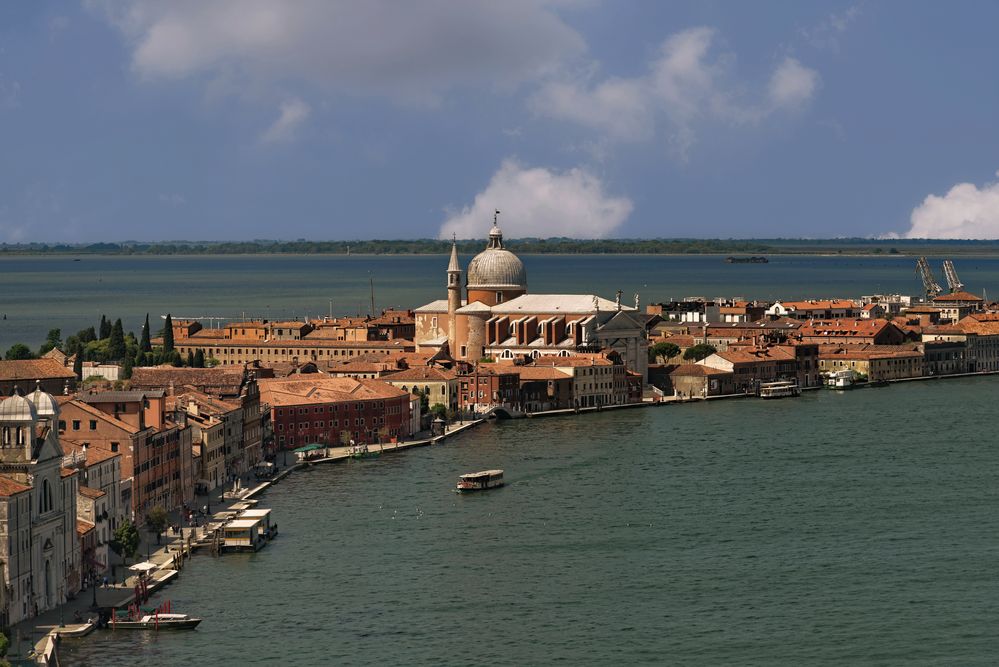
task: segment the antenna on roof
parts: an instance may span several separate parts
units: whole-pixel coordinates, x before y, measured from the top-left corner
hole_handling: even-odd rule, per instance
[[[494,216],[494,221],[493,219],[494,226],[498,226],[498,215],[502,212],[498,209],[495,209]]]

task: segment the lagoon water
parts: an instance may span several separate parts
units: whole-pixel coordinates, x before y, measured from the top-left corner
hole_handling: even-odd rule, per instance
[[[127,257],[85,255],[75,262],[73,257],[0,257],[0,329],[0,351],[19,341],[36,349],[50,328],[60,328],[64,337],[99,321],[101,314],[122,318],[126,330],[139,331],[146,313],[150,313],[154,329],[159,329],[159,317],[169,312],[180,317],[197,316],[291,318],[328,314],[332,298],[335,314],[368,313],[370,300],[369,275],[374,282],[376,307],[414,307],[445,296],[446,256],[292,256],[284,255]],[[918,294],[921,289],[911,257],[772,256],[769,264],[726,264],[721,256],[531,255],[522,257],[527,270],[530,290],[535,293],[598,293],[610,299],[619,288],[630,306],[637,291],[643,303],[694,295],[778,299],[848,297],[874,293]],[[999,297],[999,258],[960,257],[957,269],[970,290],[980,293],[984,289]],[[938,260],[933,260],[939,279],[943,280]]]
[[[988,665],[999,657],[998,487],[999,453],[993,433],[998,379],[986,377],[915,383],[849,392],[816,391],[790,401],[737,400],[489,424],[440,446],[387,455],[380,460],[321,466],[294,474],[261,497],[275,511],[282,535],[255,555],[199,556],[159,598],[206,619],[195,632],[150,634],[98,632],[67,651],[63,663],[98,666],[143,664],[348,665],[618,665],[645,664],[722,665]],[[458,473],[490,467],[505,468],[508,486],[479,495],[459,497],[451,491]]]
[[[196,632],[157,635],[98,633],[74,646],[64,641],[64,665],[294,664],[299,665],[633,664],[878,665],[994,664],[999,653],[999,484],[999,452],[994,435],[999,378],[983,377],[907,384],[845,393],[817,392],[789,401],[728,401],[489,424],[444,445],[385,456],[382,460],[318,467],[294,474],[262,496],[279,521],[281,537],[255,555],[199,556],[159,598],[206,619]],[[337,315],[367,310],[369,271],[375,282],[377,307],[417,305],[443,295],[445,257],[86,257],[78,263],[66,258],[1,258],[0,346],[23,340],[35,347],[53,326],[67,334],[98,321],[102,311],[136,331],[146,314],[289,317],[327,313],[331,297]],[[720,257],[526,256],[532,292],[641,293],[643,303],[688,295],[787,298],[919,292],[912,257],[773,257],[769,265],[726,265]],[[459,497],[450,491],[459,473],[489,467],[505,468],[509,486],[477,496]],[[972,291],[999,294],[999,259],[961,258],[957,268]]]

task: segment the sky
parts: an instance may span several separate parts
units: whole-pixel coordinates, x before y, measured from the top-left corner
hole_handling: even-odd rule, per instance
[[[287,2],[252,0],[25,2],[6,0],[0,11],[0,242],[65,242],[174,240],[484,238],[496,211],[507,237],[646,238],[810,238],[853,237],[999,238],[999,77],[998,2],[879,2],[546,0],[298,0]]]

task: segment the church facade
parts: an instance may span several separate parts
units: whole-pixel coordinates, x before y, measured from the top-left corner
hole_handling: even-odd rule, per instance
[[[51,395],[38,389],[27,397],[15,393],[0,402],[0,547],[7,556],[0,561],[0,624],[9,625],[54,608],[79,591],[81,586],[80,548],[77,532],[77,502],[78,480],[76,471],[62,468],[63,454],[58,437],[59,406]]]
[[[447,297],[415,309],[416,343],[419,349],[439,349],[446,344],[451,355],[457,360],[473,363],[485,358],[496,360],[549,356],[568,357],[584,352],[611,350],[618,352],[628,369],[647,377],[648,347],[644,316],[637,308],[622,305],[619,299],[612,301],[590,294],[529,294],[526,271],[521,260],[504,246],[502,231],[494,223],[485,249],[469,262],[465,282],[454,243],[447,271]]]

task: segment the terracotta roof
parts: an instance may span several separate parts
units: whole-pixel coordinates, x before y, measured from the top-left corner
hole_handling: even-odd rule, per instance
[[[965,291],[951,293],[938,295],[932,300],[936,302],[980,302],[984,300],[978,296]]]
[[[78,489],[78,493],[83,496],[88,498],[95,499],[108,495],[104,491],[81,485],[80,485]]]
[[[86,465],[89,467],[115,457],[121,457],[120,453],[111,451],[91,444],[85,450],[81,441],[68,437],[65,434],[60,436],[60,443],[63,447],[65,453],[69,453],[66,449],[71,449],[77,453],[85,453],[86,459]],[[127,443],[122,443],[123,446]]]
[[[266,379],[260,381],[261,401],[273,406],[294,405],[306,405],[323,403],[386,399],[408,396],[408,393],[387,383],[368,379],[320,377],[314,376],[301,376],[295,379]]]
[[[519,374],[521,382],[528,381],[570,380],[573,377],[566,372],[552,366],[543,366],[527,365],[529,366],[511,367],[511,370]]]
[[[193,386],[203,391],[219,390],[215,393],[238,395],[244,379],[244,369],[240,366],[205,368],[178,368],[171,366],[134,368],[130,386],[134,388],[165,389],[172,385],[176,388],[185,385]]]
[[[820,310],[843,309],[851,309],[856,308],[856,304],[852,300],[836,299],[830,300],[817,300],[795,301],[780,302],[785,309],[798,311],[803,310]]]
[[[42,379],[75,379],[75,375],[72,369],[66,367],[56,359],[48,358],[41,359],[0,361],[0,380],[5,381],[31,380]]]
[[[0,497],[9,497],[18,493],[31,491],[31,487],[20,483],[6,476],[0,476]]]
[[[411,381],[415,380],[422,381],[448,381],[456,379],[456,372],[429,366],[416,366],[408,369],[395,372],[385,375],[382,379],[387,382],[392,382]]]
[[[76,531],[78,535],[82,537],[87,533],[95,529],[95,524],[92,523],[83,519],[77,518],[76,523]]]
[[[731,372],[697,364],[681,364],[673,370],[669,372],[670,375],[694,377],[702,377],[716,375],[731,375]]]
[[[61,466],[60,471],[61,478],[65,478],[70,477],[77,474],[78,470],[62,467]]]

